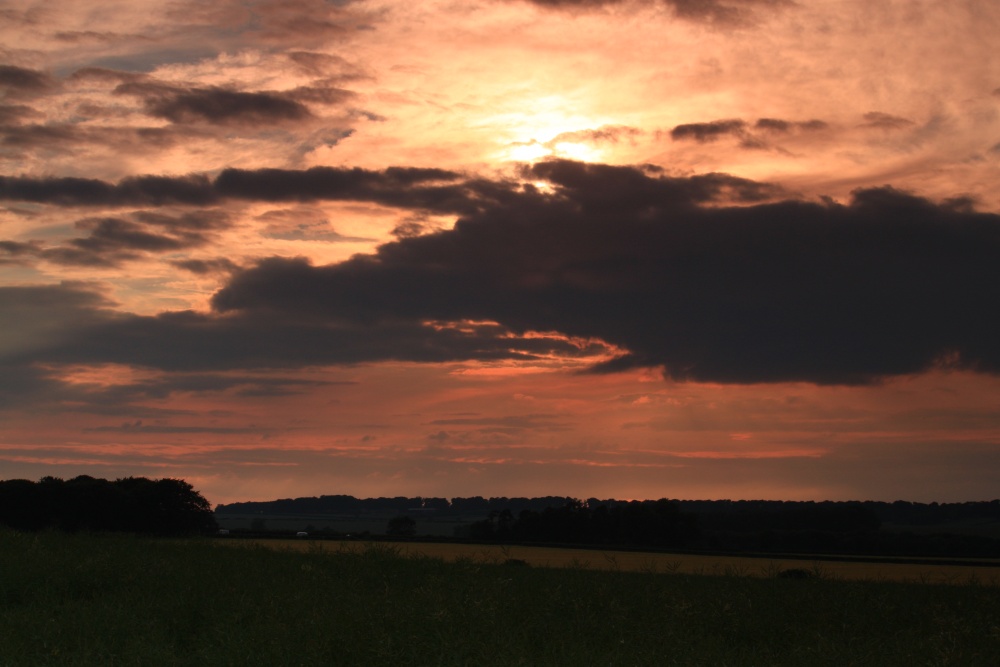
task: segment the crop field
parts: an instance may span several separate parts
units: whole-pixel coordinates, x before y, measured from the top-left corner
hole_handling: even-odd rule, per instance
[[[994,667],[1000,663],[1000,594],[975,580],[938,584],[840,580],[820,577],[798,579],[722,567],[720,576],[698,576],[667,567],[630,571],[621,555],[592,553],[568,567],[529,567],[517,561],[539,556],[538,564],[556,565],[555,555],[515,548],[469,556],[451,552],[449,561],[386,543],[356,543],[282,542],[282,549],[224,539],[175,540],[103,535],[0,532],[0,666],[134,665],[138,666],[277,665],[541,667],[710,666],[931,666]]]
[[[378,545],[398,551],[401,555],[430,557],[452,562],[465,561],[498,564],[521,561],[529,565],[541,567],[603,570],[671,574],[720,575],[772,577],[785,570],[799,570],[824,579],[966,584],[971,583],[1000,587],[1000,562],[971,561],[961,565],[940,565],[933,561],[906,563],[872,560],[863,561],[802,559],[683,554],[526,546],[500,546],[456,543],[328,541],[277,540],[253,540],[252,543],[274,548],[334,552],[362,552]]]

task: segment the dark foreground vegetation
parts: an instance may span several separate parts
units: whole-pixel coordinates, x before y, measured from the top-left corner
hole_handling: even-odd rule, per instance
[[[26,531],[57,529],[71,532],[81,530],[156,534],[161,535],[183,535],[210,532],[217,528],[210,503],[187,482],[176,479],[151,480],[143,477],[129,477],[111,481],[83,475],[67,480],[45,476],[38,483],[22,479],[0,481],[0,525]]]
[[[0,665],[379,665],[572,666],[753,665],[994,666],[1000,663],[1000,596],[995,588],[976,585],[933,585],[834,581],[821,578],[714,576],[547,569],[470,559],[450,564],[427,558],[402,558],[393,550],[377,546],[358,553],[296,552],[244,547],[227,540],[173,540],[80,533],[0,531]]]

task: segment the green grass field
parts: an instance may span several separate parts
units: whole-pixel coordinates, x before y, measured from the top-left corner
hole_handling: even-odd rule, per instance
[[[315,547],[298,550],[224,545],[224,540],[150,540],[124,536],[0,533],[0,665],[661,665],[908,665],[1000,665],[1000,595],[995,587],[972,583],[934,584],[747,576],[736,569],[723,576],[602,569],[524,567],[487,558],[459,557],[454,563],[426,556],[403,556],[392,546],[372,545],[337,553]]]

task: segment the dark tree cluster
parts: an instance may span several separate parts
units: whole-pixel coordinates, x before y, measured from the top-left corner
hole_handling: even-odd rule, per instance
[[[858,501],[840,502],[741,501],[717,500],[713,501],[679,501],[682,508],[697,514],[701,522],[703,547],[717,551],[872,555],[881,556],[958,557],[994,558],[1000,556],[1000,540],[995,536],[1000,530],[1000,501],[955,503],[931,503]],[[962,530],[970,526],[992,531],[993,535],[968,533]]]
[[[795,502],[775,501],[679,501],[682,507],[703,517],[703,524],[706,529],[729,531],[789,530],[793,531],[810,530],[842,532],[878,530],[883,522],[874,506],[881,503],[843,502],[826,501],[822,502],[800,501]]]
[[[688,545],[699,533],[697,518],[694,514],[681,511],[677,502],[662,499],[653,501],[636,501],[617,503],[611,506],[605,504],[595,505],[574,500],[560,507],[549,507],[541,511],[524,509],[515,517],[511,511],[491,512],[488,519],[471,524],[468,537],[475,540],[495,541],[536,542],[596,545],[618,545],[660,547],[682,547]]]
[[[181,535],[212,531],[217,527],[209,502],[188,483],[177,479],[152,480],[142,477],[129,477],[111,481],[83,475],[67,480],[47,476],[36,482],[20,479],[0,481],[0,524],[18,530],[32,531],[44,529],[103,531],[164,535]]]

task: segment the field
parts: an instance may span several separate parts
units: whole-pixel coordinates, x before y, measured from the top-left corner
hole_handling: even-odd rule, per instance
[[[416,554],[406,557],[393,545],[353,543],[346,552],[303,541],[276,549],[219,540],[157,540],[128,537],[0,532],[0,665],[568,665],[572,666],[679,665],[880,665],[1000,665],[1000,596],[994,587],[968,581],[940,584],[840,580],[821,577],[792,579],[734,568],[714,577],[665,571],[631,571],[606,559],[602,569],[534,567],[514,563],[531,554],[517,549],[470,557],[452,553],[453,562]]]
[[[384,534],[389,520],[399,515],[397,511],[366,511],[349,514],[259,514],[215,513],[215,519],[221,528],[238,531],[254,529],[255,521],[263,525],[267,530],[278,531],[313,531],[322,530],[356,534],[369,533],[376,535]],[[431,513],[410,513],[411,518],[415,519],[417,533],[423,535],[453,537],[456,528],[485,518],[485,515],[435,515]]]
[[[372,548],[387,548],[397,550],[401,555],[430,557],[452,562],[466,560],[501,564],[509,560],[522,561],[530,565],[542,567],[603,570],[671,574],[722,575],[773,577],[785,570],[803,570],[823,579],[965,584],[970,583],[1000,587],[1000,564],[994,562],[969,560],[959,565],[954,564],[940,565],[930,558],[923,562],[898,563],[890,559],[876,560],[818,560],[814,558],[763,558],[739,556],[703,555],[526,546],[501,546],[453,543],[407,542],[380,543],[263,539],[252,543],[279,549],[359,552]]]

